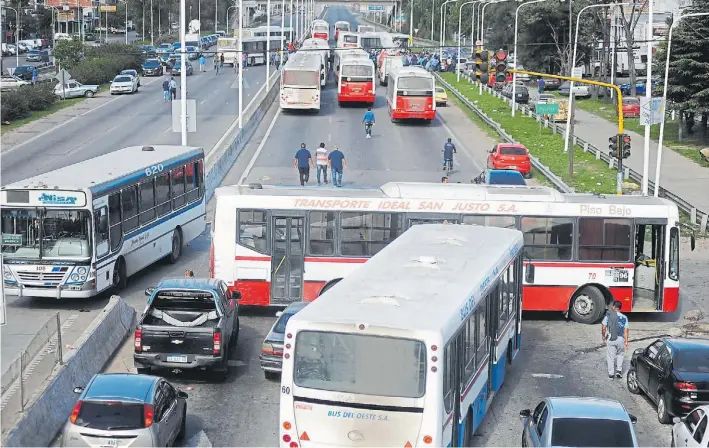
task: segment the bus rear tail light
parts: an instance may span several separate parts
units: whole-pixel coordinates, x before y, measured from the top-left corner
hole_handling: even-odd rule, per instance
[[[69,419],[72,424],[75,424],[81,409],[82,405],[82,401],[80,399],[75,405],[70,415],[70,419]]]
[[[222,334],[220,329],[215,329],[213,335],[213,355],[220,355],[221,351]]]
[[[139,326],[135,329],[134,338],[134,348],[135,352],[141,352],[142,350],[142,330]]]
[[[284,425],[282,425],[285,430],[290,430],[292,426],[290,422],[287,421],[282,424]]]
[[[424,436],[423,440],[425,444],[431,444],[433,439],[432,438],[432,437],[427,435],[425,436]]]
[[[214,240],[212,237],[212,243],[210,246],[210,251],[209,270],[209,274],[210,278],[214,278],[215,272],[214,244]]]

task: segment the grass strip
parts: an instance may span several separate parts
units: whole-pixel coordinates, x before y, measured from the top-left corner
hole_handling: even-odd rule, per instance
[[[519,112],[513,119],[510,113],[510,106],[503,100],[485,92],[479,96],[477,87],[466,80],[456,81],[456,75],[452,73],[441,73],[442,78],[454,87],[498,124],[516,140],[522,144],[557,176],[579,193],[613,194],[616,190],[616,171],[608,168],[607,163],[596,159],[592,153],[585,153],[579,145],[574,148],[574,175],[571,179],[568,174],[568,155],[563,153],[564,141],[562,135],[552,133],[551,129],[544,128],[540,134],[539,124],[536,120]]]
[[[693,144],[680,142],[675,139],[678,135],[681,122],[678,120],[670,120],[665,122],[664,146],[669,148],[683,156],[704,167],[709,167],[709,163],[703,160],[699,152],[700,147]],[[600,99],[590,99],[577,99],[576,104],[578,108],[614,123],[618,122],[614,103],[607,103]],[[645,127],[640,124],[639,118],[624,118],[624,124],[625,128],[644,136]],[[660,125],[651,125],[651,140],[658,142]]]

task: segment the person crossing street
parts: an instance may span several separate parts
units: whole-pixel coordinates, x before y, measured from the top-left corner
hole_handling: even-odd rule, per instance
[[[607,350],[606,356],[608,375],[609,379],[618,378],[622,378],[624,357],[625,352],[629,347],[629,326],[627,317],[620,312],[622,305],[620,301],[615,301],[609,307],[606,315],[603,319],[601,324],[602,344],[606,346]]]

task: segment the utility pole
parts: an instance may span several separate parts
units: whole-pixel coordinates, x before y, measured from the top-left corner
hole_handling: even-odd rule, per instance
[[[570,138],[568,155],[569,161],[569,176],[570,180],[573,180],[574,172],[574,159],[575,145],[573,139],[574,131],[575,113],[576,105],[576,101],[570,101],[570,109],[568,112],[570,115],[570,128],[569,132]],[[570,96],[575,96],[571,91]]]

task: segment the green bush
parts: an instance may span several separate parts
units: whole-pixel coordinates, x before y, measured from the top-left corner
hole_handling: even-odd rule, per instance
[[[0,113],[2,122],[9,122],[24,118],[30,115],[30,111],[28,101],[25,91],[33,87],[22,87],[11,91],[3,92],[2,97],[2,106],[0,109]]]
[[[55,84],[51,83],[43,83],[35,86],[28,86],[22,87],[20,92],[26,100],[30,111],[38,111],[45,110],[52,106],[58,99],[53,90]]]

